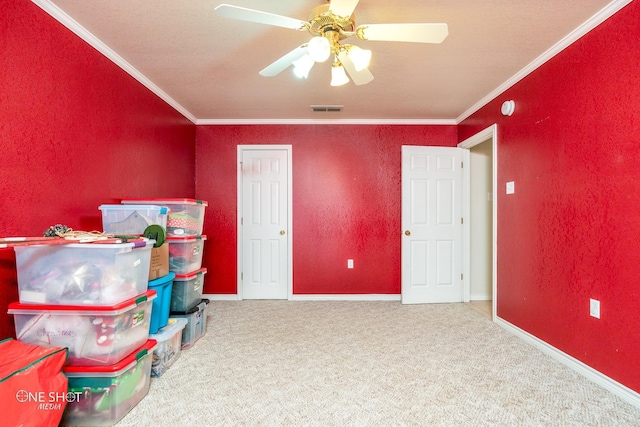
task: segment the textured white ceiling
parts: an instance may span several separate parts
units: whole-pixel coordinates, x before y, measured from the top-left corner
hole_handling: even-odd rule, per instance
[[[356,24],[427,22],[443,22],[449,25],[449,35],[442,44],[349,41],[374,51],[370,69],[376,79],[367,85],[330,87],[330,61],[314,66],[307,80],[296,79],[289,68],[275,77],[262,77],[257,72],[311,37],[308,33],[216,16],[213,9],[222,2],[305,20],[311,9],[325,2],[318,0],[285,0],[271,1],[249,0],[32,0],[93,44],[102,43],[103,49],[122,60],[123,67],[146,82],[187,116],[198,123],[247,121],[264,122],[319,120],[428,121],[443,122],[459,120],[533,63],[560,41],[630,1],[584,0],[402,0],[387,1],[361,0],[355,10]],[[309,107],[316,104],[345,105],[341,113],[313,113]]]

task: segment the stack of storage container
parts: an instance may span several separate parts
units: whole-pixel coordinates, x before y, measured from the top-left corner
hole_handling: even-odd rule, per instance
[[[46,347],[68,347],[68,357],[63,370],[69,379],[69,392],[78,396],[77,400],[68,402],[63,421],[64,425],[112,425],[118,421],[147,394],[150,382],[151,354],[157,342],[149,338],[152,305],[157,293],[148,289],[148,275],[152,242],[139,237],[128,242],[111,241],[87,243],[38,244],[15,247],[19,294],[19,302],[10,303],[8,312],[14,316],[17,339],[25,343]]]
[[[151,377],[158,377],[177,360],[181,347],[181,336],[182,330],[186,324],[186,320],[178,322],[174,319],[169,323],[169,314],[172,301],[172,294],[173,284],[176,274],[169,270],[169,245],[166,241],[167,215],[169,211],[168,207],[164,206],[144,204],[122,204],[118,205],[103,205],[99,208],[103,214],[103,228],[106,233],[136,235],[141,234],[156,240],[151,258],[148,287],[157,291],[157,297],[154,301],[150,326],[150,338],[156,340],[158,344],[153,353],[151,369]]]
[[[102,211],[102,221],[104,233],[118,235],[145,236],[155,240],[154,247],[151,251],[148,273],[148,288],[156,291],[157,297],[153,303],[152,316],[150,322],[150,334],[154,334],[167,324],[173,281],[176,274],[168,271],[168,255],[165,267],[158,258],[162,255],[162,249],[169,249],[164,244],[166,236],[167,218],[168,208],[164,206],[150,205],[114,205],[102,205],[98,208]]]
[[[182,322],[171,323],[167,328],[172,327],[172,332],[182,330],[181,349],[187,349],[193,346],[206,332],[206,308],[209,301],[202,298],[204,280],[207,270],[201,266],[205,242],[207,238],[203,233],[204,215],[207,202],[193,199],[124,199],[121,203],[125,205],[144,204],[163,206],[168,208],[166,229],[167,233],[166,241],[169,249],[169,271],[175,274],[171,291],[170,312],[170,319],[186,319],[186,325]],[[158,376],[162,374],[164,367],[172,364],[179,353],[169,346],[166,354],[155,354],[158,365]],[[163,337],[169,339],[174,336],[165,330],[160,330],[158,336],[153,336],[160,341]]]

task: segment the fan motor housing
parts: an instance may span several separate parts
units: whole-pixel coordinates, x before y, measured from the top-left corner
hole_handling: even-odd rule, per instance
[[[343,39],[349,36],[343,32],[353,32],[355,28],[355,14],[353,14],[349,17],[342,17],[335,15],[329,11],[329,4],[316,7],[309,13],[308,20],[310,24],[309,31],[313,36],[325,36],[325,32],[329,31],[333,31],[339,34],[339,39]]]

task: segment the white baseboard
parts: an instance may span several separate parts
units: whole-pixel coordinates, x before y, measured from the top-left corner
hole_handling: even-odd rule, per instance
[[[211,301],[236,301],[240,300],[237,294],[203,294],[203,298],[209,299]]]
[[[470,296],[470,300],[475,301],[485,301],[492,300],[492,295],[488,294],[471,294]]]
[[[557,361],[572,369],[581,375],[604,388],[633,406],[640,408],[640,394],[605,375],[591,367],[554,347],[542,340],[506,321],[496,316],[494,320],[498,325],[521,339],[537,348]]]
[[[295,294],[290,297],[289,301],[401,301],[401,295],[397,294]],[[204,294],[203,297],[213,301],[239,301],[240,299],[237,294]]]
[[[401,301],[401,295],[397,294],[294,294],[289,299],[293,301]]]

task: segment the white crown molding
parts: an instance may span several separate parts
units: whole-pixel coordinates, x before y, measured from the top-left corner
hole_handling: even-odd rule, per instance
[[[197,119],[186,109],[125,60],[76,21],[58,7],[47,0],[31,0],[33,2],[58,21],[125,71],[159,97],[192,122],[195,123]]]
[[[480,100],[455,119],[456,124],[460,123],[501,94],[548,61],[563,50],[616,13],[625,6],[634,0],[614,0],[609,4],[573,31],[559,41],[529,64],[513,76]]]
[[[48,0],[31,0],[38,6],[105,56],[196,125],[257,125],[280,124],[311,125],[325,124],[330,125],[340,124],[391,125],[457,125],[494,99],[597,26],[634,0],[615,0],[597,13],[513,76],[477,102],[455,119],[305,119],[198,119],[185,108],[110,48],[63,11]]]
[[[640,408],[640,394],[596,370],[553,346],[521,329],[505,320],[496,316],[494,322],[509,332],[531,345],[537,348],[555,360],[563,364],[589,380],[597,384],[635,407]]]
[[[359,119],[197,119],[195,125],[281,125],[285,124],[298,125],[337,125],[341,124],[348,125],[458,125],[454,119]]]

